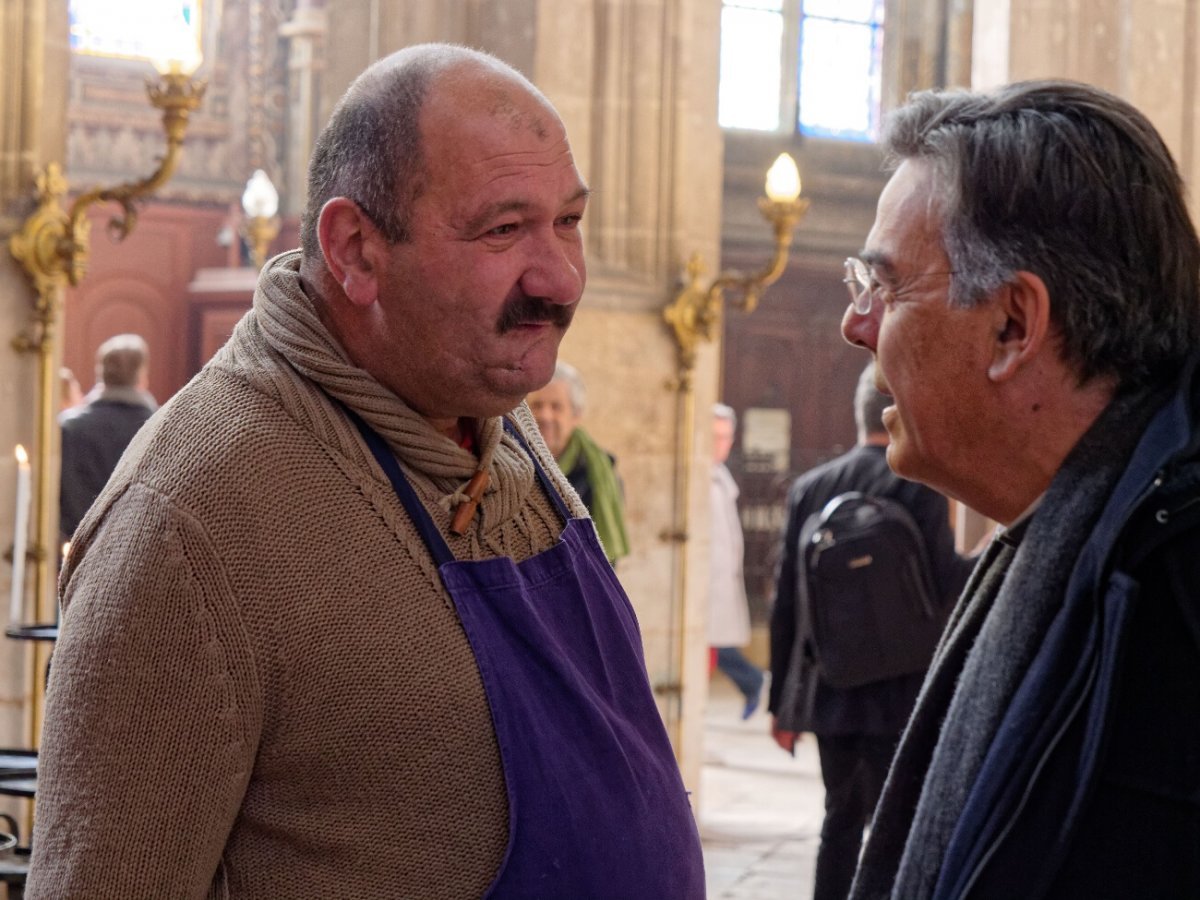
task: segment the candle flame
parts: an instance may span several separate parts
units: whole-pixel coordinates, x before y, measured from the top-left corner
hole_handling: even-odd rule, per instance
[[[17,461],[20,466],[24,466],[28,464],[29,460],[26,450],[22,445],[18,444],[15,449],[15,453]]]

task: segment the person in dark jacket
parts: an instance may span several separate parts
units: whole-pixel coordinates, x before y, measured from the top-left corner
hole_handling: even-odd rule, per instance
[[[802,731],[815,734],[825,792],[825,811],[816,863],[814,895],[815,900],[843,900],[849,892],[865,829],[877,802],[898,738],[912,709],[924,675],[922,670],[853,687],[836,687],[823,678],[815,662],[815,652],[798,610],[802,572],[800,536],[806,522],[832,499],[848,491],[893,500],[908,510],[921,533],[938,598],[937,614],[944,619],[964,585],[974,560],[956,553],[945,498],[926,486],[897,477],[888,467],[885,456],[888,440],[881,414],[891,401],[874,387],[874,364],[868,364],[860,377],[854,397],[857,447],[801,476],[791,487],[770,629],[771,686],[769,700],[772,736],[790,754]]]
[[[98,349],[96,359],[96,385],[80,405],[65,410],[59,417],[62,440],[62,460],[60,494],[60,533],[68,540],[91,505],[104,487],[133,436],[158,406],[148,391],[148,348],[144,339],[134,334],[120,334],[106,340]]]
[[[894,167],[860,258],[846,261],[851,303],[841,324],[844,337],[874,353],[879,386],[895,399],[885,414],[891,468],[954,497],[1000,524],[949,621],[894,759],[855,879],[851,898],[1107,898],[1200,896],[1200,422],[1200,246],[1171,153],[1146,117],[1125,101],[1094,87],[1067,81],[1015,83],[985,94],[958,91],[917,93],[889,119],[882,145]]]

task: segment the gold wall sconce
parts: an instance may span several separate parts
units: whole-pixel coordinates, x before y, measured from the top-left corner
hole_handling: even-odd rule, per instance
[[[111,220],[108,227],[113,239],[122,240],[133,230],[137,219],[135,201],[153,192],[170,178],[177,168],[190,115],[201,103],[207,82],[193,79],[178,61],[172,61],[157,81],[147,81],[147,92],[151,104],[163,113],[162,122],[168,145],[157,169],[144,179],[104,188],[95,188],[77,197],[66,212],[60,204],[69,187],[58,163],[50,163],[37,179],[38,207],[9,242],[12,255],[20,262],[41,297],[54,288],[77,285],[85,274],[88,260],[90,223],[86,217],[87,209],[96,202],[116,202],[123,208],[123,214]]]
[[[35,538],[25,551],[34,571],[35,619],[54,614],[52,565],[59,544],[53,526],[57,519],[57,478],[49,478],[53,447],[57,446],[56,419],[59,405],[58,348],[64,288],[79,284],[86,272],[89,253],[90,223],[86,212],[95,202],[116,202],[123,212],[111,220],[107,229],[116,241],[126,238],[138,220],[135,202],[153,192],[172,176],[178,165],[190,114],[201,104],[207,82],[191,77],[201,60],[196,47],[188,58],[155,62],[160,78],[146,81],[149,102],[161,112],[167,147],[155,171],[146,178],[110,187],[97,187],[76,197],[67,210],[62,205],[69,189],[60,164],[52,161],[36,178],[38,206],[9,241],[10,252],[26,273],[36,293],[32,328],[13,339],[12,346],[19,352],[38,353],[37,435],[34,474]]]
[[[700,254],[693,254],[686,266],[686,282],[662,313],[676,341],[678,356],[678,375],[668,386],[676,393],[675,446],[672,525],[661,532],[660,539],[674,545],[675,564],[668,613],[669,622],[667,676],[655,689],[664,699],[664,718],[678,757],[683,745],[683,670],[687,647],[687,582],[688,558],[683,549],[688,540],[690,469],[695,448],[696,413],[693,374],[700,342],[715,340],[719,332],[726,292],[730,292],[734,306],[748,313],[756,310],[763,291],[777,280],[785,270],[794,231],[808,209],[809,201],[801,197],[801,182],[797,166],[789,154],[781,153],[767,172],[764,197],[758,199],[759,209],[773,229],[774,247],[772,258],[761,270],[748,274],[732,271],[721,272],[708,286],[702,282],[704,267]]]
[[[720,322],[725,291],[731,291],[734,305],[747,313],[755,310],[764,290],[778,279],[785,269],[794,230],[807,211],[809,201],[801,197],[801,182],[797,166],[789,154],[782,152],[767,172],[764,196],[758,199],[759,210],[773,228],[774,254],[769,263],[758,272],[747,274],[734,271],[721,272],[707,287],[702,282],[704,267],[700,254],[693,254],[686,267],[687,282],[662,313],[673,332],[679,349],[681,374],[690,372],[695,366],[696,352],[700,342],[715,340]]]
[[[279,194],[266,172],[257,168],[248,181],[242,197],[242,206],[246,217],[244,221],[244,235],[248,244],[255,269],[260,270],[265,263],[268,250],[272,241],[279,235],[280,221],[277,215],[279,204]]]

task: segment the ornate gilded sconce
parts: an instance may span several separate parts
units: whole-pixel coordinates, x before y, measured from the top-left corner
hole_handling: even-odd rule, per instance
[[[264,170],[257,169],[248,181],[242,197],[242,205],[246,218],[244,222],[244,234],[250,249],[255,269],[261,269],[264,265],[270,244],[278,236],[280,229],[280,221],[277,215],[280,195]]]
[[[795,228],[808,210],[809,201],[800,197],[801,183],[796,165],[788,153],[781,154],[767,172],[764,197],[758,199],[759,209],[773,228],[774,254],[765,267],[749,275],[734,271],[721,272],[708,286],[703,283],[703,262],[697,253],[690,258],[686,268],[686,282],[662,313],[676,341],[678,353],[678,374],[670,386],[677,396],[673,524],[659,535],[661,539],[675,544],[675,571],[668,615],[673,639],[669,641],[667,681],[655,689],[666,698],[666,721],[678,756],[682,746],[683,668],[687,641],[686,622],[687,570],[688,560],[682,546],[688,541],[690,470],[693,455],[696,420],[693,374],[700,342],[713,341],[718,336],[726,291],[730,292],[734,306],[748,313],[756,309],[764,290],[784,273]]]
[[[135,202],[159,188],[176,171],[190,114],[200,105],[207,83],[190,77],[201,60],[195,47],[190,59],[155,63],[161,76],[146,83],[150,104],[161,110],[167,148],[155,171],[144,179],[89,191],[77,197],[66,210],[62,204],[69,188],[59,163],[50,163],[36,179],[38,206],[10,240],[10,251],[29,277],[36,294],[32,328],[16,337],[11,344],[20,352],[37,352],[39,358],[34,506],[36,537],[26,550],[34,571],[35,619],[53,615],[53,581],[51,569],[58,543],[52,527],[55,520],[57,479],[49,477],[59,401],[57,349],[64,289],[79,283],[85,274],[88,260],[90,224],[86,210],[97,202],[116,202],[124,211],[109,222],[109,230],[116,241],[125,238],[135,226],[137,217]]]
[[[687,282],[662,314],[673,331],[679,348],[681,374],[694,369],[697,349],[701,341],[713,341],[717,335],[725,292],[734,291],[733,303],[747,313],[756,309],[763,291],[780,277],[785,268],[794,230],[807,211],[809,201],[800,197],[801,183],[797,167],[789,154],[783,152],[768,170],[765,186],[766,196],[758,198],[759,209],[773,228],[775,249],[772,259],[762,270],[748,275],[734,271],[723,272],[707,286],[702,285],[703,262],[699,254],[693,254],[687,265]]]

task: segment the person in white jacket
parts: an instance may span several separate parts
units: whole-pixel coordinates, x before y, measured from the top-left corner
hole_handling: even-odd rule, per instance
[[[736,412],[724,403],[713,406],[713,462],[710,501],[712,533],[710,547],[710,596],[709,641],[715,657],[715,665],[734,682],[745,699],[741,718],[748,719],[759,706],[764,677],[762,671],[747,659],[740,650],[750,643],[750,619],[744,581],[743,556],[744,542],[736,504],[739,490],[725,463],[731,453],[736,426]]]

